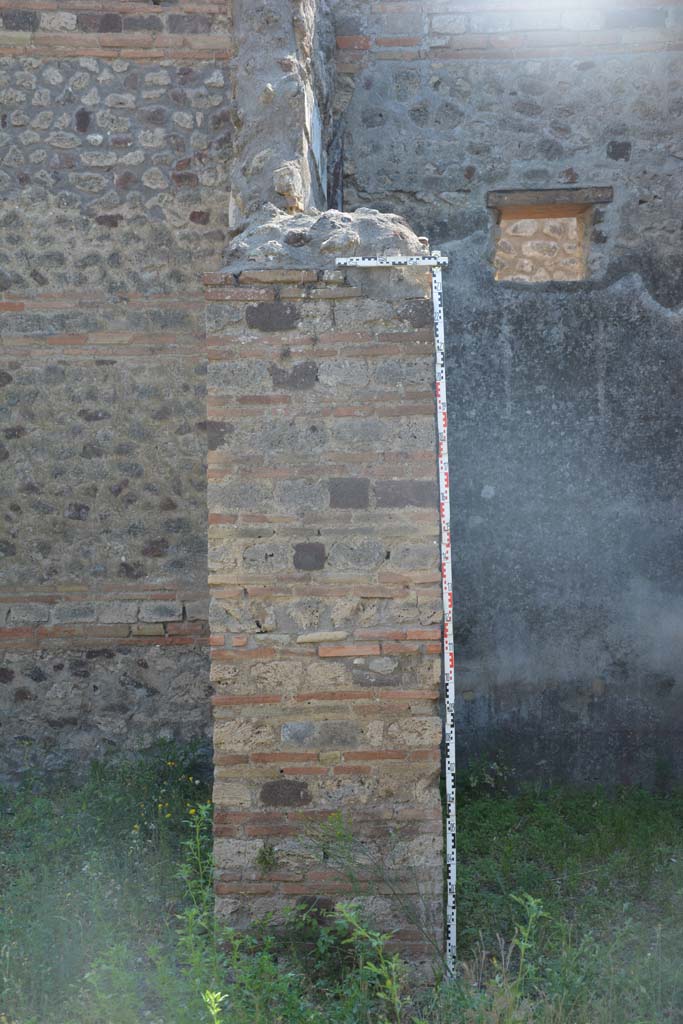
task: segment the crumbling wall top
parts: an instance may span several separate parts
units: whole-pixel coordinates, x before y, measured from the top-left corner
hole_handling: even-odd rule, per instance
[[[227,254],[227,270],[234,274],[260,266],[310,268],[333,267],[335,258],[341,256],[425,255],[426,240],[418,237],[400,216],[363,208],[351,213],[334,210],[324,212],[314,211],[288,214],[270,205],[240,234],[234,238]]]

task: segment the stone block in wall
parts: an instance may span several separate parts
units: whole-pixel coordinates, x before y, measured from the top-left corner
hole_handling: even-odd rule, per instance
[[[441,948],[442,834],[440,795],[440,643],[438,542],[432,332],[421,325],[429,321],[429,274],[423,270],[402,288],[386,271],[345,276],[292,268],[210,277],[206,292],[209,333],[208,415],[222,441],[209,455],[208,482],[212,681],[214,688],[216,889],[219,911],[236,927],[301,900],[323,900],[325,906],[354,892],[350,879],[305,836],[339,812],[347,822],[358,857],[358,887],[374,925],[396,933],[398,946],[420,968]],[[277,864],[270,872],[259,868],[259,850],[272,844]]]

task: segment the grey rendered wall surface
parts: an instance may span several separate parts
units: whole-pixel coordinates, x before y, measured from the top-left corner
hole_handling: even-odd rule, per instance
[[[592,12],[576,12],[573,26],[560,13],[516,12],[424,2],[338,10],[340,116],[345,146],[345,203],[398,211],[452,258],[446,281],[455,563],[461,764],[496,752],[525,775],[583,780],[660,782],[683,769],[683,558],[681,519],[681,370],[683,271],[681,262],[683,87],[679,7],[636,10],[605,3]],[[589,274],[586,282],[527,285],[493,280],[494,216],[485,209],[488,190],[613,186],[614,202],[597,210],[592,236]]]

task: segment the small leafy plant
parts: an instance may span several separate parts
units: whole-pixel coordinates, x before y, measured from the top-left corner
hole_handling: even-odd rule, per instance
[[[215,991],[207,991],[202,994],[202,998],[210,1015],[211,1024],[222,1024],[223,1019],[222,1012],[222,1004],[227,998],[227,996]]]
[[[256,863],[262,874],[266,875],[275,870],[279,866],[279,861],[276,848],[270,842],[265,841],[260,848],[256,857]]]

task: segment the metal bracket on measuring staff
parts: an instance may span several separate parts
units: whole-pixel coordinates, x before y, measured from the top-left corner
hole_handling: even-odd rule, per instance
[[[452,556],[450,522],[450,488],[447,425],[447,409],[442,268],[448,264],[448,258],[435,251],[426,256],[350,257],[336,259],[336,266],[357,268],[420,267],[431,268],[435,354],[435,383],[438,447],[438,466],[440,501],[442,593],[444,621],[443,650],[444,660],[445,736],[446,809],[446,879],[447,897],[446,920],[446,961],[448,970],[452,972],[456,962],[456,815],[455,792],[456,737],[455,714],[455,676],[453,630]]]

